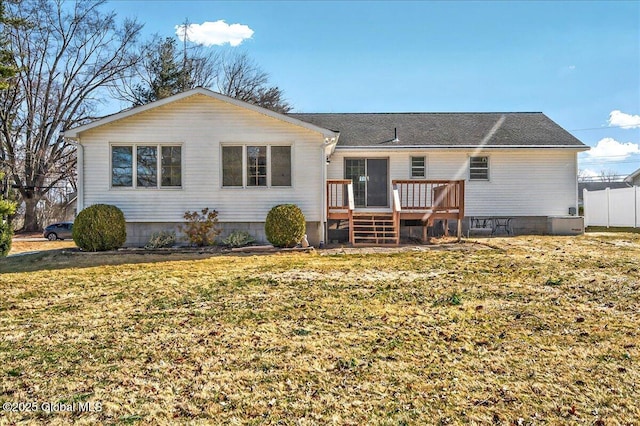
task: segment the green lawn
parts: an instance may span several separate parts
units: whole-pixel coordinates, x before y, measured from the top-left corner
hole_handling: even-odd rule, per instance
[[[154,424],[192,423],[269,424],[536,424],[637,424],[640,414],[640,234],[618,233],[565,237],[525,237],[485,239],[431,248],[420,247],[364,254],[336,251],[258,255],[113,255],[67,254],[57,251],[0,260],[0,402],[101,403],[101,412],[0,412],[0,424],[24,421],[51,424],[85,423]]]

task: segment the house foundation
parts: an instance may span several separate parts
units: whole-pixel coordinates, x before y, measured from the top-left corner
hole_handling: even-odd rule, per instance
[[[188,244],[184,234],[180,229],[182,223],[170,222],[126,222],[127,238],[125,244],[126,247],[144,247],[154,233],[163,232],[176,232],[177,244]],[[247,232],[254,238],[257,243],[261,243],[268,244],[264,228],[264,222],[219,222],[218,226],[222,231],[215,240],[219,242],[235,231],[243,231]],[[309,243],[313,246],[317,247],[321,240],[321,227],[319,222],[306,222],[306,232]]]

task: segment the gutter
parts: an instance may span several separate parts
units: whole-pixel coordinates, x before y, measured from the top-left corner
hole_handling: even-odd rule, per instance
[[[338,131],[334,137],[325,137],[323,143],[320,148],[321,154],[321,179],[320,181],[322,186],[321,190],[322,198],[321,204],[322,208],[321,215],[321,242],[326,242],[328,237],[327,230],[327,184],[326,186],[328,161],[336,148],[340,134]]]
[[[478,150],[499,150],[522,149],[558,149],[582,151],[587,151],[591,148],[588,146],[564,145],[486,145],[482,146],[478,145],[388,145],[384,146],[376,145],[369,145],[365,146],[337,146],[336,149],[342,151],[359,151],[363,150],[376,151],[393,151],[398,149],[407,150],[441,150],[445,149],[450,150],[466,150],[471,149]]]

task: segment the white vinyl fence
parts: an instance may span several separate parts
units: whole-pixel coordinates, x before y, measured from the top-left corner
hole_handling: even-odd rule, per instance
[[[612,189],[608,188],[604,190],[591,192],[584,189],[583,194],[584,218],[585,226],[628,227],[640,227],[640,186],[635,186],[630,188]]]

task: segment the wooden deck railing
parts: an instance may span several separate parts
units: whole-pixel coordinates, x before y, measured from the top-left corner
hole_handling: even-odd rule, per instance
[[[329,217],[337,215],[347,214],[354,209],[353,185],[351,180],[327,180],[327,212]]]
[[[427,225],[423,230],[423,239],[428,240],[427,231],[428,226],[433,226],[436,220],[444,220],[445,235],[448,235],[448,220],[457,220],[457,235],[459,241],[462,235],[462,221],[464,217],[464,205],[465,191],[464,180],[394,180],[393,185],[398,191],[402,212],[400,216],[405,219],[420,219]]]
[[[400,240],[400,220],[402,208],[400,200],[399,191],[398,187],[394,183],[393,188],[393,201],[392,205],[393,209],[393,216],[394,226],[397,232],[396,237],[396,244],[399,244]]]
[[[459,211],[463,214],[464,206],[464,180],[448,181],[450,180],[394,180],[393,184],[398,190],[401,207],[404,210],[424,211],[435,212],[448,212]]]
[[[458,220],[458,238],[461,237],[462,230],[461,223],[464,216],[464,180],[393,180],[392,201],[391,206],[394,224],[397,234],[397,242],[399,242],[401,218],[411,220],[420,219],[425,223],[424,236],[426,240],[426,227],[433,225],[435,220],[445,220],[445,232],[447,232],[449,220]],[[352,181],[345,179],[327,180],[327,219],[349,220],[350,241],[354,242],[353,219],[355,206]]]

